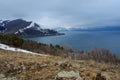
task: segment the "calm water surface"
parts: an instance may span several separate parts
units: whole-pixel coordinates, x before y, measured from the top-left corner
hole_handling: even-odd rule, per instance
[[[87,51],[98,48],[103,48],[108,49],[114,53],[120,55],[120,32],[118,31],[102,31],[96,32],[98,31],[91,32],[87,32],[83,31],[85,32],[75,31],[66,31],[65,33],[64,31],[65,35],[57,36],[53,36],[41,37],[31,38],[27,38],[25,39],[33,40],[39,42],[45,43],[48,44],[52,43],[54,45],[58,44],[62,46],[66,46],[71,48],[75,50],[85,50]]]

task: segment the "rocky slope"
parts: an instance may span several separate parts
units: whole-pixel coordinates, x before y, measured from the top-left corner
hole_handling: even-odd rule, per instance
[[[3,34],[14,34],[24,37],[29,37],[44,36],[59,35],[62,33],[59,33],[56,31],[49,29],[44,29],[39,25],[36,23],[31,21],[27,21],[22,19],[17,19],[15,20],[6,20],[4,21],[0,20],[0,33]]]
[[[45,56],[29,54],[25,54],[20,52],[14,52],[2,50],[0,50],[0,80],[120,80],[120,65],[115,65],[107,63],[108,64],[103,63],[99,63],[92,60],[87,61],[83,60],[73,60],[66,58],[66,59],[64,58],[52,56]]]

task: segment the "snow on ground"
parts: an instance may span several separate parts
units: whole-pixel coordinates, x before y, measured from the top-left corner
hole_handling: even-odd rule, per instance
[[[35,53],[33,52],[21,49],[8,46],[9,45],[1,44],[0,42],[0,49],[11,51],[18,52],[20,52],[32,54],[43,56],[47,56],[47,55]]]
[[[0,20],[0,24],[1,23],[4,21]]]
[[[22,33],[25,32],[23,31],[32,27],[34,27],[35,23],[33,22],[31,22],[29,26],[25,27],[26,28],[18,29],[20,30],[14,33],[17,34],[18,34],[18,32]]]
[[[34,22],[30,22],[32,23],[28,26],[22,29],[19,29],[19,30],[21,33],[25,31],[24,30],[28,29],[29,28],[34,27],[35,22],[34,24]]]
[[[25,28],[23,29],[27,29],[35,26],[33,25],[36,23],[32,22],[31,23],[31,24]]]

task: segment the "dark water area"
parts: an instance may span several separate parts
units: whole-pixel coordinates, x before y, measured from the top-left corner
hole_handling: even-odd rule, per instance
[[[41,37],[29,38],[24,38],[27,39],[43,43],[56,45],[57,44],[61,45],[62,46],[66,46],[78,51],[82,50],[87,51],[94,50],[92,49],[100,48],[109,49],[111,52],[116,54],[120,56],[120,31],[92,31],[94,32],[86,31],[68,31],[64,32],[65,34],[66,35],[54,36]]]

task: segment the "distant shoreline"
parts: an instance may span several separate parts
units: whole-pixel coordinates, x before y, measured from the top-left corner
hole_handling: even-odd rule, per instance
[[[23,38],[30,38],[41,37],[54,36],[58,36],[65,35],[65,33],[56,33],[58,34],[54,34],[44,35],[38,35],[30,36],[32,35],[28,36],[20,36]]]

